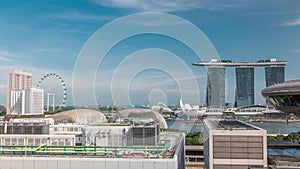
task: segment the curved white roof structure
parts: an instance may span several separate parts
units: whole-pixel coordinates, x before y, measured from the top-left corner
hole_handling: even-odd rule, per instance
[[[137,109],[128,109],[119,111],[119,112],[123,117],[134,118],[140,119],[143,120],[147,120],[152,119],[157,122],[159,122],[161,128],[168,128],[165,120],[162,115],[155,111],[148,109],[143,109],[139,108]]]
[[[155,111],[160,113],[167,112],[172,112],[174,111],[170,109],[167,105],[162,102],[160,102],[156,105],[151,107],[151,109]]]
[[[205,113],[206,109],[200,109],[199,106],[192,106],[189,104],[184,104],[182,101],[182,99],[180,99],[180,105],[181,111],[185,114],[190,116],[194,116],[203,115]]]
[[[55,114],[51,116],[55,121],[57,123],[62,122],[66,119],[72,122],[79,124],[91,124],[102,123],[106,123],[107,121],[107,120],[104,114],[99,111],[90,109],[72,109],[74,110],[70,110]]]

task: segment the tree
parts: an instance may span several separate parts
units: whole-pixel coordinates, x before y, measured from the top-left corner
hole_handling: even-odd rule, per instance
[[[0,116],[2,116],[6,115],[6,107],[2,105],[0,105]]]

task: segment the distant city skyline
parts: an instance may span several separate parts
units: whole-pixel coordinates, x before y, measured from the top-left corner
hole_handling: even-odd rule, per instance
[[[285,80],[299,79],[298,68],[300,61],[300,40],[298,36],[300,32],[300,1],[292,0],[284,1],[280,0],[270,1],[220,1],[208,2],[200,0],[176,1],[166,1],[162,3],[153,0],[147,1],[118,1],[112,0],[108,1],[96,0],[83,1],[77,0],[71,2],[59,1],[43,1],[33,0],[24,2],[17,0],[13,1],[0,1],[0,105],[6,105],[7,85],[7,70],[12,69],[24,70],[33,73],[32,83],[34,87],[43,75],[51,72],[60,74],[63,78],[69,91],[66,104],[72,106],[72,76],[77,57],[85,43],[95,32],[106,24],[123,16],[140,12],[165,12],[185,19],[200,29],[211,41],[219,55],[220,59],[239,61],[249,61],[253,62],[264,59],[276,58],[287,61],[285,72]],[[139,50],[147,48],[160,48],[176,54],[197,76],[193,77],[182,76],[177,78],[187,80],[196,79],[199,87],[200,103],[194,100],[183,100],[187,103],[204,105],[206,98],[206,69],[191,65],[200,61],[189,48],[176,41],[167,37],[156,35],[139,35],[124,40],[111,49],[103,62],[99,67],[95,80],[95,94],[99,105],[113,104],[113,99],[109,92],[111,87],[107,80],[111,77],[123,58]],[[164,92],[165,96],[158,93],[157,97],[167,101],[167,104],[179,104],[180,95],[175,81],[165,73],[157,70],[147,70],[136,76],[130,90],[133,104],[149,104],[149,92],[159,88]],[[259,92],[265,87],[265,77],[263,69],[254,69],[255,78],[255,103],[264,103],[264,99]],[[44,82],[42,87],[47,91],[56,91],[57,101],[64,97],[59,81],[54,78]],[[234,68],[226,71],[226,87],[235,84]],[[226,94],[225,102],[234,103],[235,95],[235,88],[225,88]],[[172,60],[168,60],[169,68],[180,69]],[[82,88],[82,98],[86,97]],[[186,91],[187,94],[193,91]]]

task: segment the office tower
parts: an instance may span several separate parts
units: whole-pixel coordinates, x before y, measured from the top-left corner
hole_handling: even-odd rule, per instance
[[[254,104],[254,67],[237,67],[235,68],[236,80],[236,88],[235,107],[242,107],[252,105]]]
[[[25,104],[26,102],[25,110],[24,114],[43,114],[44,106],[44,91],[43,89],[31,88],[25,90]]]
[[[7,94],[7,107],[6,105],[7,110],[7,114],[10,114],[11,96],[11,91],[15,91],[27,89],[32,87],[32,73],[27,72],[18,70],[9,70],[8,73],[8,77]]]
[[[262,168],[267,167],[267,137],[266,130],[257,127],[240,121],[234,120],[213,120],[205,119],[204,122],[203,134],[204,140],[204,157],[206,169],[239,169],[258,168]]]
[[[207,87],[206,102],[207,106],[213,106],[224,107],[225,105],[225,67],[223,66],[208,66],[207,69]]]
[[[265,71],[266,87],[276,84],[281,83],[283,83],[285,80],[284,73],[284,69],[286,69],[282,66],[268,66],[270,67],[265,67]],[[267,100],[266,99],[266,104],[271,107],[274,106]]]
[[[10,114],[13,115],[18,115],[39,114],[43,114],[44,102],[44,93],[43,89],[39,89],[32,88],[23,90],[15,91],[11,91],[11,97]]]
[[[267,87],[274,84],[281,83],[285,81],[284,68],[283,66],[267,66],[269,67],[265,67],[265,73],[266,83],[266,87]]]

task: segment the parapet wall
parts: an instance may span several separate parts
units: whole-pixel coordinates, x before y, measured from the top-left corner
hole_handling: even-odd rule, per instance
[[[174,159],[121,159],[117,158],[113,159],[107,158],[82,158],[60,157],[0,157],[0,168],[3,169],[100,169],[98,168],[105,169],[144,169],[148,168],[169,169],[174,169],[178,168],[177,163]]]

